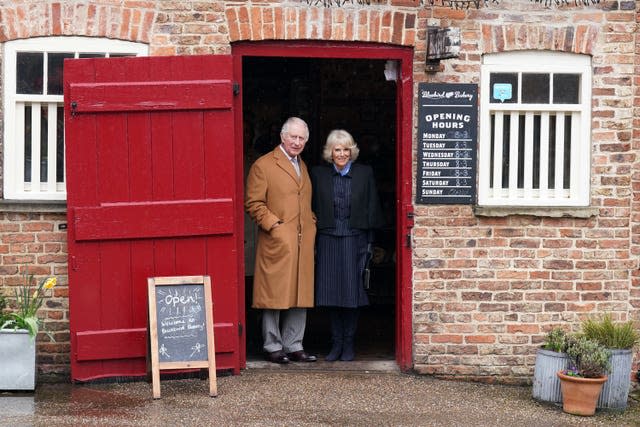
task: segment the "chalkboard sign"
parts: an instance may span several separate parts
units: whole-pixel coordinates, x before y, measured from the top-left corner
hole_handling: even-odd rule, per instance
[[[475,204],[476,174],[477,118],[477,84],[438,84],[420,83],[419,87],[418,130],[418,156],[416,180],[417,184],[416,203],[425,204]]]
[[[210,396],[218,395],[215,384],[215,355],[213,331],[213,321],[210,278],[206,276],[177,276],[148,278],[149,314],[153,386],[154,398],[160,398],[159,373],[160,369],[201,368],[209,368],[210,388]]]

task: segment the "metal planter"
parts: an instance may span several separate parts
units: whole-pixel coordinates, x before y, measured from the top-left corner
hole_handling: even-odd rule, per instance
[[[569,357],[564,353],[560,353],[548,350],[538,349],[536,359],[534,371],[533,388],[532,394],[534,399],[544,402],[549,402],[558,404],[562,403],[561,384],[557,374],[558,371],[566,369],[569,363]]]
[[[597,408],[603,408],[623,410],[626,409],[628,397],[631,385],[631,374],[633,355],[632,350],[627,349],[621,350],[611,350],[612,354],[610,359],[611,365],[611,369],[608,375],[608,379],[604,385],[597,404]]]
[[[26,330],[0,330],[0,390],[35,390],[36,356],[36,346],[35,339],[31,338]]]

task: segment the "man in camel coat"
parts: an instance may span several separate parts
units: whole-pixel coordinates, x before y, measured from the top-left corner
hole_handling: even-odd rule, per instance
[[[302,344],[306,322],[306,308],[313,307],[314,299],[314,267],[315,217],[311,209],[312,188],[306,165],[300,157],[309,136],[307,124],[301,119],[293,117],[284,122],[280,136],[282,143],[272,151],[259,158],[251,167],[247,178],[245,206],[246,211],[259,226],[255,265],[253,291],[253,308],[262,309],[262,332],[266,359],[275,363],[286,363],[290,361],[315,362],[316,357],[305,352]]]

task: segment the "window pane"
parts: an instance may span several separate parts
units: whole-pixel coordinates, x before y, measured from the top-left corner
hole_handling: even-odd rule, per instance
[[[536,189],[540,189],[540,164],[541,142],[540,138],[541,116],[538,114],[534,115],[533,134],[533,164],[532,173],[533,173],[532,180],[532,188]]]
[[[490,162],[491,173],[489,175],[491,189],[492,188],[504,189],[509,187],[510,148],[510,138],[511,134],[510,130],[511,122],[511,115],[504,115],[501,129],[496,128],[496,119],[494,113],[491,116],[491,139]],[[495,151],[496,138],[497,134],[501,134],[502,138],[502,158],[496,159],[494,155]],[[502,163],[502,176],[499,178],[500,182],[494,182],[494,176],[493,171],[497,162]]]
[[[32,130],[32,109],[30,105],[25,105],[24,110],[24,176],[23,178],[24,182],[31,182],[31,160],[32,152],[31,148]]]
[[[43,53],[29,52],[19,52],[16,54],[17,68],[17,73],[16,88],[18,94],[43,94]]]
[[[113,53],[108,56],[112,58],[119,57],[131,57],[136,56],[135,54],[127,53]]]
[[[548,181],[548,189],[556,189],[555,181],[556,159],[556,127],[557,115],[550,115],[549,120],[549,154]]]
[[[81,53],[80,55],[79,53],[79,58],[103,58],[105,57],[105,53]]]
[[[490,90],[491,96],[490,103],[518,103],[518,77],[517,73],[492,73],[490,76]]]
[[[550,82],[550,78],[549,74],[527,73],[523,73],[522,78],[522,103],[549,103]]]
[[[42,104],[41,109],[41,117],[40,124],[41,128],[40,137],[40,179],[39,177],[40,182],[47,182],[48,166],[48,119],[48,107],[46,104]]]
[[[553,102],[556,104],[576,104],[580,103],[579,95],[580,83],[580,74],[555,74],[553,77]]]
[[[570,189],[571,161],[571,147],[572,125],[572,117],[568,113],[565,117],[565,124],[564,147],[564,162],[563,189]]]
[[[520,114],[518,117],[518,137],[517,178],[517,188],[521,189],[524,188],[524,175],[525,153],[525,131],[525,118],[526,118],[524,114]],[[527,159],[528,163],[531,159]]]
[[[63,71],[63,62],[65,58],[72,58],[75,56],[70,53],[49,53],[47,62],[48,62],[47,72],[48,76],[47,83],[47,94],[56,95],[62,95],[63,93],[62,79]]]
[[[509,177],[510,161],[511,134],[510,130],[511,126],[511,115],[505,115],[503,119],[503,150],[502,161],[503,165],[502,174],[502,188],[508,188],[510,185]]]
[[[56,129],[57,133],[56,138],[56,181],[60,183],[64,182],[64,108],[61,106],[57,108],[57,125]]]
[[[495,141],[496,137],[495,126],[495,115],[491,113],[490,143],[490,166],[489,164],[490,171],[493,171],[495,167],[495,161],[494,157],[495,149]],[[491,172],[489,175],[489,187],[494,189],[494,174]]]

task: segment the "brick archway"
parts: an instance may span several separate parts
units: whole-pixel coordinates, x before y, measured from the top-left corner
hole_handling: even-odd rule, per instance
[[[152,7],[143,8],[139,3],[134,3],[128,7],[119,5],[93,4],[85,2],[72,3],[56,2],[52,3],[32,4],[26,2],[22,4],[11,4],[0,7],[0,42],[11,40],[44,36],[79,35],[93,37],[103,37],[148,43],[150,39],[150,30],[155,20],[156,12]]]
[[[416,22],[417,16],[415,11],[362,9],[344,9],[285,7],[266,3],[264,6],[228,6],[225,11],[229,28],[229,41],[295,40],[352,41],[387,43],[403,46],[414,46],[416,39]]]
[[[483,53],[491,53],[520,50],[551,50],[584,54],[591,54],[598,34],[598,27],[593,25],[580,25],[551,28],[539,25],[523,24],[513,24],[508,26],[502,25],[482,25],[481,29]]]

